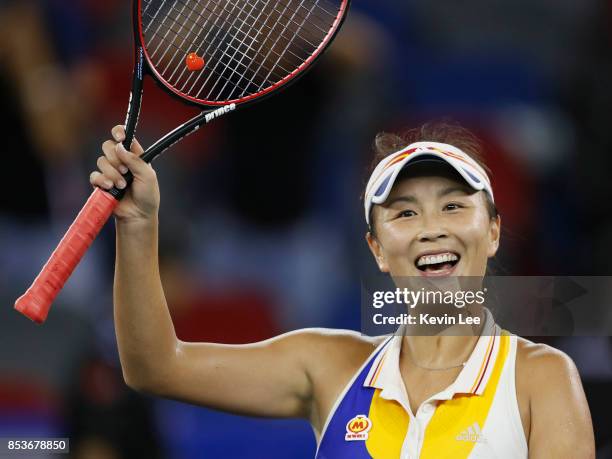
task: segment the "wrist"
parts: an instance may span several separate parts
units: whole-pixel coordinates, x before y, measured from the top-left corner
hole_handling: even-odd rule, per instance
[[[117,233],[135,233],[142,234],[143,231],[152,230],[156,230],[158,226],[158,216],[157,214],[149,216],[127,217],[119,217],[115,216],[115,222]]]

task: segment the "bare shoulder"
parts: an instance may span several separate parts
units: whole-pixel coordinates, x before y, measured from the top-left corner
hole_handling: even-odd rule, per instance
[[[317,382],[317,375],[322,374],[327,382],[336,377],[331,375],[342,374],[343,370],[353,370],[358,368],[375,349],[382,339],[365,336],[357,332],[349,330],[320,328],[306,328],[285,333],[264,341],[239,346],[254,350],[263,349],[266,355],[272,356],[279,367],[291,367],[303,372],[309,377],[311,384]]]
[[[302,364],[306,371],[316,394],[323,387],[325,391],[331,388],[334,391],[345,384],[365,362],[384,338],[365,336],[355,331],[338,329],[314,328],[296,330],[286,335],[284,339],[291,348],[291,354],[300,356],[303,360]]]
[[[332,342],[351,343],[358,346],[363,345],[367,347],[375,346],[385,338],[377,337],[372,337],[365,335],[353,330],[325,328],[307,328],[305,329],[298,330],[294,333],[305,335],[309,335],[323,342],[331,343]]]
[[[546,344],[540,343],[535,343],[522,337],[518,337],[517,346],[517,364],[530,373],[530,378],[537,377],[545,377],[552,373],[557,375],[560,373],[570,373],[577,371],[574,362],[567,354],[560,350]]]
[[[292,346],[301,347],[305,360],[304,364],[311,386],[311,399],[310,420],[318,436],[322,429],[335,401],[343,389],[384,339],[379,337],[368,337],[353,331],[346,330],[317,328],[319,329],[305,329],[292,332],[289,340],[293,342]]]
[[[320,366],[324,368],[331,364],[340,367],[349,367],[360,366],[364,361],[376,348],[384,338],[366,336],[351,330],[320,328],[308,328],[294,331],[280,336],[285,343],[312,362],[307,366],[314,372]]]
[[[571,358],[563,352],[545,344],[537,344],[525,339],[518,338],[516,369],[517,393],[519,397],[519,407],[522,401],[527,404],[528,422],[523,426],[528,425],[529,457],[537,458],[546,457],[581,459],[594,459],[595,451],[593,429],[588,405],[577,368]]]
[[[517,345],[517,355],[516,366],[517,382],[519,389],[523,388],[526,392],[532,396],[544,391],[550,392],[553,387],[569,387],[577,384],[581,386],[579,373],[572,359],[565,353],[549,345],[538,343],[519,337]]]

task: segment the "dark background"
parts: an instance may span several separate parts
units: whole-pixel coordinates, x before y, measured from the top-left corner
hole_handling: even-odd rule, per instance
[[[375,270],[365,246],[361,194],[375,132],[413,127],[426,120],[451,117],[477,133],[485,142],[497,203],[503,218],[502,247],[491,268],[500,275],[609,275],[612,246],[612,114],[612,2],[605,0],[436,0],[386,1],[357,0],[337,41],[312,72],[280,96],[217,121],[180,144],[156,163],[162,194],[161,225],[162,278],[180,339],[246,343],[300,327],[334,327],[359,329],[360,275]],[[131,37],[128,1],[5,0],[0,5],[0,86],[2,157],[0,188],[0,366],[0,435],[71,436],[74,458],[313,458],[315,442],[307,422],[242,418],[179,403],[140,396],[124,387],[118,362],[112,320],[113,224],[107,226],[56,302],[46,325],[39,328],[12,310],[12,304],[32,280],[90,192],[88,176],[112,125],[123,123],[131,74]],[[612,430],[608,419],[612,373],[612,343],[608,337],[546,339],[569,353],[578,364],[589,399],[601,458],[612,457]],[[145,146],[193,113],[148,84],[138,136]]]

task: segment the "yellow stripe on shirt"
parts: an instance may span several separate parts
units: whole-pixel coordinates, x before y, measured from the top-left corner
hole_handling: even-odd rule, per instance
[[[483,429],[496,393],[498,385],[510,348],[510,337],[508,332],[504,331],[500,337],[500,344],[495,364],[488,382],[482,395],[462,394],[457,394],[451,399],[440,403],[426,429],[420,459],[467,459],[477,443],[470,441],[463,441],[456,439],[461,431],[476,423]]]
[[[375,459],[382,459],[399,458],[404,439],[408,431],[409,421],[409,415],[397,401],[384,399],[380,397],[381,389],[376,389],[372,399],[368,416],[372,423],[372,427],[369,433],[366,442],[366,447],[370,455]]]

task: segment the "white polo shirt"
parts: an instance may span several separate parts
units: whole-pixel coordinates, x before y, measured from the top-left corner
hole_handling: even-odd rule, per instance
[[[370,426],[367,435],[363,436],[363,457],[414,459],[474,458],[499,459],[520,459],[528,457],[528,449],[518,407],[515,384],[515,369],[517,337],[501,330],[494,322],[490,312],[486,310],[484,330],[466,364],[452,384],[423,402],[416,413],[412,413],[399,367],[399,359],[403,337],[399,334],[383,342],[342,392],[325,426],[345,423],[358,414],[366,416]],[[337,440],[325,439],[326,432],[324,428],[320,445],[327,443],[319,457],[327,457],[324,450],[337,451],[336,457],[344,457],[341,443],[336,445]],[[358,454],[347,454],[346,457],[361,457],[361,449]],[[333,419],[342,416],[348,419]]]

